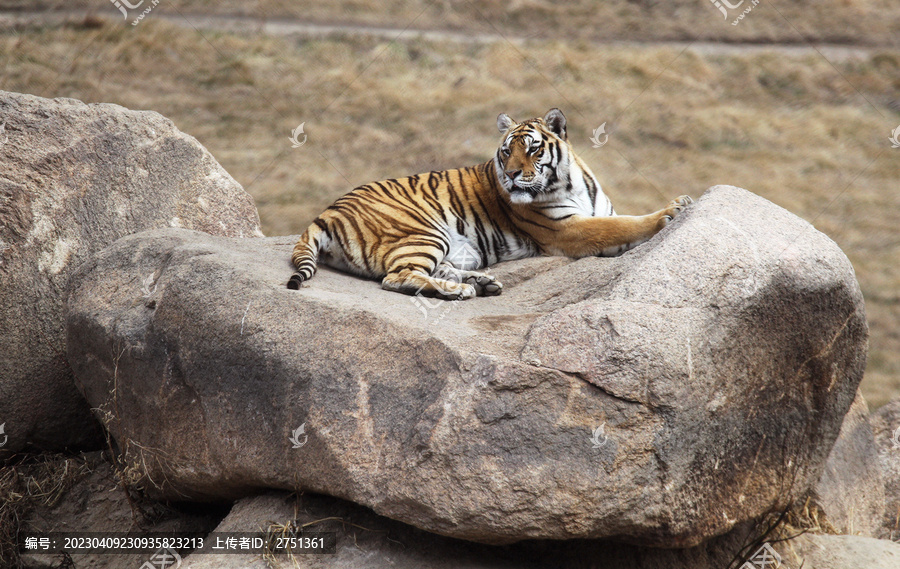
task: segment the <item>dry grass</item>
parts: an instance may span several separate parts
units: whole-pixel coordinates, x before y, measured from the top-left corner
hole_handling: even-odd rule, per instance
[[[808,497],[804,501],[802,506],[798,503],[789,511],[784,520],[784,525],[779,529],[781,533],[779,537],[788,537],[802,533],[824,534],[837,535],[842,533],[832,525],[821,508],[817,505],[813,499]]]
[[[828,520],[824,513],[811,498],[807,498],[802,505],[798,502],[787,513],[780,524],[773,531],[769,540],[770,543],[781,542],[786,542],[782,548],[784,568],[795,567],[801,569],[805,567],[803,558],[798,550],[797,545],[794,539],[804,534],[827,535],[838,535],[842,534]],[[770,523],[774,516],[769,516]]]
[[[460,30],[472,33],[501,33],[505,35],[546,39],[560,37],[578,40],[691,40],[738,42],[800,42],[805,40],[900,47],[900,4],[893,0],[765,0],[737,25],[731,25],[735,17],[752,3],[746,0],[736,10],[729,10],[727,21],[710,0],[570,0],[566,2],[543,0],[338,0],[314,2],[292,2],[288,0],[163,0],[154,10],[172,14],[190,14],[195,13],[246,16],[262,20],[289,19],[328,23],[347,23],[395,28],[411,23],[414,28]],[[99,0],[0,0],[0,9],[24,10],[89,8],[111,10],[110,5]]]
[[[28,457],[21,463],[14,465],[7,465],[0,469],[0,567],[19,567],[19,533],[24,517],[30,509],[36,506],[54,507],[70,488],[90,471],[88,463],[83,459],[51,454],[42,454]]]
[[[652,47],[601,47],[585,42],[532,42],[518,48],[503,42],[488,45],[410,41],[391,42],[359,36],[305,40],[191,31],[151,17],[134,28],[113,20],[102,26],[42,27],[0,34],[0,78],[3,88],[48,97],[63,96],[159,111],[202,142],[256,199],[267,235],[299,233],[328,203],[358,184],[376,179],[477,163],[490,158],[498,139],[494,117],[503,110],[518,118],[536,116],[557,105],[569,116],[571,140],[623,213],[649,212],[681,192],[698,196],[706,187],[722,183],[743,186],[806,218],[838,242],[853,262],[865,294],[871,329],[870,359],[863,390],[873,408],[900,394],[900,235],[895,229],[900,203],[897,185],[900,150],[891,150],[887,135],[900,123],[900,49],[874,49],[869,57],[830,63],[818,55],[747,54],[703,56],[691,50]],[[606,121],[610,142],[601,149],[590,148],[590,131]],[[292,149],[287,136],[302,121],[309,139],[301,148]]]
[[[742,553],[727,568],[734,569],[754,564],[749,561],[761,550],[763,544],[773,545],[782,552],[784,564],[780,565],[786,569],[789,567],[802,569],[805,565],[802,557],[797,550],[795,539],[805,534],[825,534],[836,535],[840,533],[828,521],[824,514],[809,497],[803,503],[797,502],[787,510],[773,512],[762,518],[751,533],[755,538],[746,543]]]

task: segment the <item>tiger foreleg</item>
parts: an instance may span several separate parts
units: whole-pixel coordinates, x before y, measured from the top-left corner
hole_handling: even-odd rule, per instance
[[[693,201],[689,196],[682,196],[671,202],[666,208],[645,216],[589,217],[572,217],[561,232],[560,238],[554,246],[565,255],[576,258],[591,256],[611,256],[619,254],[647,241],[663,228]]]

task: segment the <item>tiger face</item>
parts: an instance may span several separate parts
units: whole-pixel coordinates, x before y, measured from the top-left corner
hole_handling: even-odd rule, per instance
[[[558,198],[557,191],[566,186],[569,155],[565,129],[566,119],[562,112],[557,109],[551,109],[544,118],[537,118],[517,123],[504,113],[498,116],[497,127],[505,136],[497,152],[495,160],[496,172],[502,188],[508,195],[511,202],[522,204],[551,201]]]

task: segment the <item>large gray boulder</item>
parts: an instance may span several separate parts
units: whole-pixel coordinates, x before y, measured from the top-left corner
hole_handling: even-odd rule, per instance
[[[82,266],[72,281],[68,301],[68,356],[81,386],[149,492],[178,499],[237,498],[264,486],[329,494],[368,506],[378,513],[439,534],[490,544],[520,540],[613,537],[667,548],[693,546],[804,495],[819,478],[864,371],[867,333],[862,298],[850,263],[835,244],[804,221],[745,190],[724,186],[713,188],[653,240],[618,258],[538,258],[503,264],[492,269],[505,285],[503,296],[459,302],[432,301],[383,291],[378,284],[323,268],[303,290],[286,289],[293,238],[236,240],[169,228],[123,238]]]
[[[72,269],[96,252],[125,235],[156,227],[175,226],[235,237],[261,236],[258,215],[252,199],[195,139],[179,131],[171,121],[154,112],[139,112],[108,104],[87,104],[71,99],[49,99],[0,91],[0,242],[0,384],[0,419],[10,440],[0,452],[14,452],[27,448],[48,449],[93,446],[102,442],[101,432],[74,384],[65,356],[63,292]]]

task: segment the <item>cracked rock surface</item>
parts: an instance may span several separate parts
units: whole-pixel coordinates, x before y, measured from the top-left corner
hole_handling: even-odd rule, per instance
[[[286,289],[293,237],[239,240],[178,229],[155,230],[123,238],[83,265],[71,281],[68,300],[68,356],[82,390],[148,488],[161,497],[196,500],[239,498],[261,488],[297,489],[335,496],[370,507],[377,513],[443,535],[498,545],[524,539],[611,538],[667,548],[700,544],[803,494],[820,476],[864,371],[867,333],[863,302],[851,265],[837,246],[805,221],[743,189],[717,185],[648,243],[617,258],[537,258],[500,264],[490,270],[504,285],[503,295],[450,303],[382,291],[379,284],[324,268],[300,291]]]

